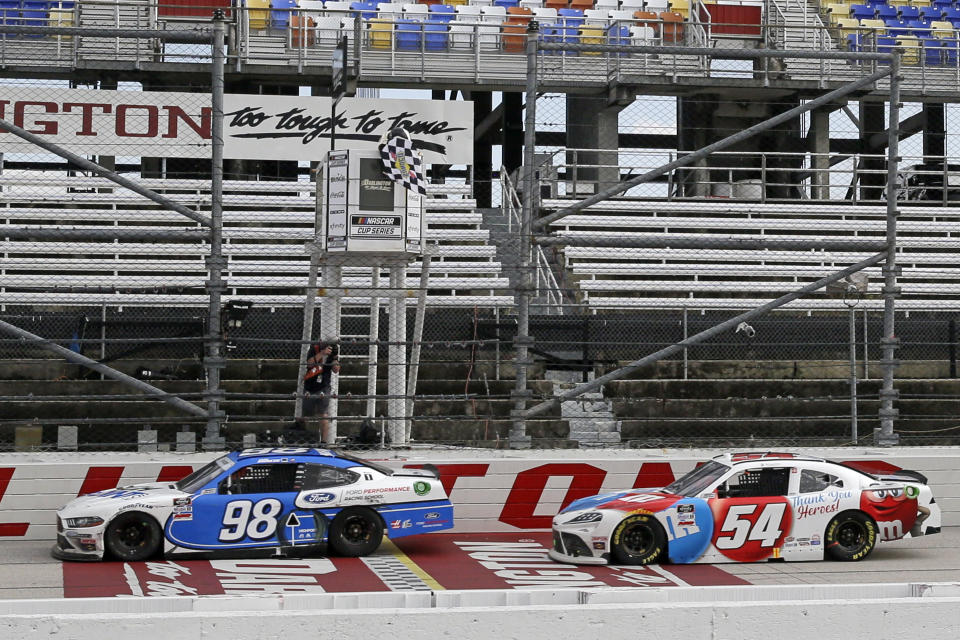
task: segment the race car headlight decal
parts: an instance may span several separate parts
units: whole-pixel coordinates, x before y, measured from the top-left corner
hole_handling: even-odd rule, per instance
[[[578,524],[598,522],[603,518],[602,514],[598,512],[588,512],[579,515],[563,524]]]
[[[70,528],[87,528],[101,525],[104,521],[102,518],[94,516],[87,516],[89,517],[69,518],[65,520],[66,526]]]

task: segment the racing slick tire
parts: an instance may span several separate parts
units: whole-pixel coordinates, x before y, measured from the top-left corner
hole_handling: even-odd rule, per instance
[[[383,522],[378,514],[370,509],[359,507],[352,507],[343,510],[336,516],[330,526],[328,539],[330,548],[340,556],[349,557],[359,557],[371,554],[378,548],[382,541],[384,528]]]
[[[104,539],[106,550],[115,558],[125,561],[141,561],[146,560],[157,555],[160,551],[163,538],[161,528],[154,518],[144,513],[131,511],[119,515],[105,528]]]
[[[873,519],[860,511],[851,510],[839,514],[832,519],[825,530],[824,539],[825,550],[828,557],[835,560],[848,561],[858,561],[867,557],[875,547],[877,542],[878,528]]]
[[[653,515],[647,514],[632,514],[623,519],[614,530],[611,540],[612,559],[616,564],[631,565],[645,565],[655,563],[663,556],[667,546],[666,535],[662,527]]]

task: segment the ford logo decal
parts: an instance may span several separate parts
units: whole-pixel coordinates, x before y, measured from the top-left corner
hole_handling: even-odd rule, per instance
[[[431,513],[426,513],[424,517],[427,520],[431,520],[440,518],[440,513],[436,512],[429,512]]]
[[[336,498],[336,495],[331,493],[318,493],[305,496],[304,500],[308,503],[315,504],[330,502]]]

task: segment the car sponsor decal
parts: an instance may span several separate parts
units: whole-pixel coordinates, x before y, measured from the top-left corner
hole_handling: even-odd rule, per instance
[[[319,493],[314,493],[303,496],[303,501],[310,504],[316,505],[329,503],[336,499],[336,494],[327,492],[323,492]]]
[[[423,496],[428,494],[431,490],[431,486],[429,482],[420,481],[416,481],[413,485],[413,489],[415,493],[419,496]]]
[[[738,498],[710,499],[709,503],[714,517],[713,545],[726,557],[739,562],[752,562],[771,557],[774,549],[783,547],[786,537],[791,533],[793,521],[791,506],[785,497],[766,497],[764,498]]]

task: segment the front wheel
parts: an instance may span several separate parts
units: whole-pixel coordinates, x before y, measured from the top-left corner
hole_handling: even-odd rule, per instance
[[[162,541],[162,532],[159,525],[152,517],[140,512],[128,512],[122,514],[113,520],[107,527],[105,531],[105,548],[117,559],[125,561],[141,561],[146,560],[154,556],[159,552]]]
[[[866,558],[875,548],[877,541],[877,526],[873,519],[859,511],[848,511],[835,516],[828,525],[824,537],[825,551],[830,558],[843,561],[857,561]]]
[[[329,545],[338,555],[349,557],[359,557],[371,554],[379,547],[383,537],[383,524],[378,515],[370,509],[360,508],[348,508],[339,513],[334,519],[329,529]]]
[[[645,565],[655,563],[660,559],[666,548],[666,536],[664,530],[654,516],[646,514],[633,514],[623,519],[615,528],[611,541],[611,548],[613,559],[617,564],[632,565]]]

